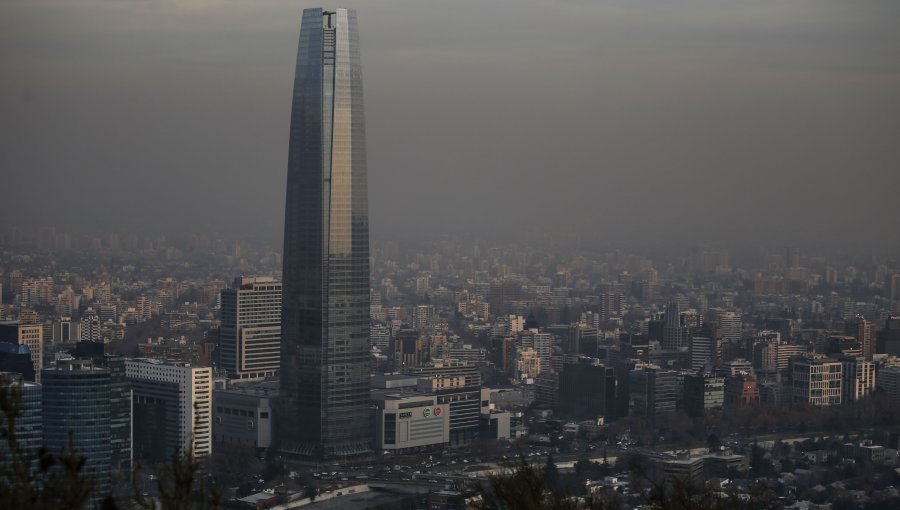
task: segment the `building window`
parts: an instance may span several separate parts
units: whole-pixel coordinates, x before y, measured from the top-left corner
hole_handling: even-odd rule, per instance
[[[384,444],[396,444],[396,414],[386,414],[384,417]]]

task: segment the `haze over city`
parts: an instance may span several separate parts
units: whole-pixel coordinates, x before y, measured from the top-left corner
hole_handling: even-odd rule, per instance
[[[713,2],[584,2],[343,2],[360,10],[372,233],[376,240],[460,232],[508,240],[560,236],[588,243],[654,246],[710,240],[746,246],[794,244],[834,248],[848,243],[885,252],[898,247],[900,164],[900,30],[900,3],[889,1]],[[0,158],[4,188],[0,214],[23,228],[54,226],[65,229],[179,234],[205,232],[281,243],[287,140],[299,2],[9,1],[0,4]]]
[[[343,6],[279,0],[10,0],[0,3],[0,496],[3,508],[413,510],[884,510],[900,508],[900,37],[897,0],[712,1],[700,0],[353,2]]]

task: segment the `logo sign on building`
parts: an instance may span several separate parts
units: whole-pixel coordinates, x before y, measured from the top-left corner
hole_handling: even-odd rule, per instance
[[[431,416],[438,417],[442,414],[443,410],[440,406],[432,408],[423,408],[422,413],[423,417],[427,418]]]

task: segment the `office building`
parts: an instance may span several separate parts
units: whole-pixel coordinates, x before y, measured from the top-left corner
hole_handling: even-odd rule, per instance
[[[376,407],[375,427],[376,447],[380,451],[401,452],[430,447],[441,446],[450,442],[450,404],[437,404],[437,396],[425,393],[374,392],[372,397]]]
[[[0,384],[4,385],[4,391],[11,391],[16,388],[21,394],[21,413],[16,420],[14,431],[19,451],[27,456],[35,454],[43,444],[42,401],[42,394],[41,385],[25,380],[21,374],[12,372],[0,372]],[[8,456],[8,444],[4,437],[0,442],[0,468],[11,461]],[[5,431],[6,424],[4,422],[3,426]]]
[[[558,411],[562,417],[574,419],[588,419],[595,420],[600,417],[611,419],[615,414],[616,392],[616,381],[614,369],[601,364],[598,359],[581,357],[575,363],[564,363],[558,379],[559,390],[558,403]]]
[[[665,314],[665,321],[663,329],[662,348],[668,350],[678,350],[688,345],[688,329],[682,326],[681,317],[680,306],[678,302],[673,300],[667,304]]]
[[[259,449],[265,449],[271,446],[274,426],[274,407],[278,393],[277,385],[273,382],[247,382],[249,383],[232,384],[226,388],[216,388],[213,393],[214,409],[214,417],[212,431],[215,444],[239,444]]]
[[[886,395],[890,399],[895,402],[900,403],[900,365],[892,365],[880,365],[877,370],[876,375],[876,387]]]
[[[894,315],[900,315],[900,273],[893,273],[888,280],[888,288],[890,313]]]
[[[862,350],[863,357],[868,361],[872,361],[873,355],[875,352],[877,336],[877,325],[868,321],[863,317],[858,316],[845,323],[845,334],[854,337],[859,343]]]
[[[126,374],[132,386],[134,415],[134,454],[136,458],[152,461],[166,461],[189,452],[196,458],[202,458],[211,454],[212,384],[212,369],[207,367],[194,367],[184,363],[170,364],[154,360],[135,360],[125,362]]]
[[[523,349],[532,349],[539,360],[539,372],[549,372],[550,368],[550,362],[552,346],[552,339],[550,333],[540,332],[536,329],[530,329],[521,333],[521,344]]]
[[[842,401],[842,362],[822,356],[815,356],[802,358],[798,357],[791,360],[791,395],[793,404],[819,406],[840,405]]]
[[[725,402],[725,378],[715,376],[709,373],[697,373],[684,376],[684,408],[688,415],[692,417],[697,417],[702,416],[705,411],[709,409],[722,408]]]
[[[75,336],[71,319],[69,316],[63,316],[53,322],[53,344],[67,344],[75,342]]]
[[[718,359],[719,347],[719,330],[714,323],[706,323],[703,327],[691,329],[689,337],[690,365],[690,369],[695,372],[715,365]]]
[[[655,365],[644,365],[631,370],[629,374],[629,414],[636,416],[645,416],[651,423],[655,423],[666,415],[674,412],[676,408],[677,390],[676,372],[669,370],[665,370]]]
[[[885,321],[884,328],[878,332],[877,345],[878,346],[877,353],[885,353],[894,356],[900,356],[900,316],[890,316]]]
[[[303,11],[296,68],[290,127],[284,241],[282,331],[278,448],[287,458],[336,459],[372,453],[374,427],[370,410],[369,364],[369,242],[365,137],[359,40],[356,14],[354,10],[310,8]]]
[[[740,314],[728,311],[730,312],[720,312],[718,316],[718,324],[722,332],[721,334],[722,342],[733,344],[739,344],[742,337],[742,319]]]
[[[842,356],[838,358],[842,365],[842,402],[846,404],[850,403],[854,403],[867,397],[874,391],[876,385],[875,380],[875,364],[871,361],[866,361],[864,357]]]
[[[221,318],[219,350],[221,367],[225,370],[229,378],[240,379],[260,379],[276,376],[280,363],[282,288],[282,283],[270,277],[240,277],[235,279],[232,288],[221,289]]]
[[[31,356],[34,373],[34,378],[33,382],[40,383],[41,371],[43,364],[43,327],[39,324],[27,324],[15,321],[0,321],[0,342],[27,346]]]
[[[420,378],[418,386],[419,391],[434,394],[437,398],[436,404],[442,405],[447,404],[449,408],[450,445],[460,445],[470,443],[479,437],[479,424],[481,408],[481,391],[482,383],[480,369],[473,364],[452,361],[410,369],[406,374]]]
[[[125,365],[126,359],[119,356],[109,356],[105,354],[105,345],[101,342],[79,342],[76,346],[75,357],[79,359],[90,359],[95,367],[108,369],[110,374],[110,417],[109,421],[110,429],[111,465],[113,474],[123,478],[130,477],[133,465],[132,444],[132,398],[131,385],[127,378]]]
[[[42,421],[44,446],[56,453],[71,444],[86,461],[81,472],[92,477],[94,485],[89,505],[96,506],[111,492],[112,450],[110,424],[111,403],[110,398],[111,381],[109,369],[95,367],[91,360],[59,360],[56,365],[42,370]]]
[[[17,374],[26,381],[34,382],[36,378],[36,373],[31,353],[27,345],[22,345],[15,343],[2,341],[0,344],[0,372],[8,372]]]

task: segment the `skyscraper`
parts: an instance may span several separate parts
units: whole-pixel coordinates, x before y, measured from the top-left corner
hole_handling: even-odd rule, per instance
[[[275,376],[278,370],[280,358],[282,287],[281,283],[270,277],[240,277],[235,279],[232,288],[221,290],[221,309],[220,350],[221,366],[227,371],[229,378],[242,379],[258,379]]]
[[[93,479],[94,487],[89,505],[99,507],[103,499],[111,490],[112,451],[110,421],[111,404],[110,399],[111,380],[109,370],[93,366],[91,360],[60,360],[55,366],[42,370],[42,413],[43,445],[55,453],[71,444],[85,460],[82,472],[90,475]]]
[[[296,458],[337,459],[371,452],[373,436],[369,383],[369,252],[366,159],[361,72],[356,12],[342,8],[332,12],[317,8],[303,10],[296,67],[290,129],[284,243],[281,368],[277,439],[283,456]]]
[[[134,408],[134,451],[136,457],[157,462],[164,462],[176,455],[184,455],[189,451],[197,458],[204,458],[212,453],[212,368],[198,367],[183,363],[170,364],[154,360],[139,359],[125,362],[125,374],[132,384]]]

